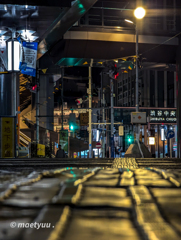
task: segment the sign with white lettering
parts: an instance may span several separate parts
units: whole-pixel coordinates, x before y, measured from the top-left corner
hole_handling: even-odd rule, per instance
[[[176,115],[176,110],[161,109],[157,109],[155,110],[150,110],[149,117],[150,115],[150,122],[153,123],[176,123],[177,120]]]
[[[36,42],[23,42],[22,47],[22,54],[20,62],[20,66],[19,68],[21,72],[21,73],[26,74],[30,76],[36,77],[36,69],[37,51],[38,43]]]

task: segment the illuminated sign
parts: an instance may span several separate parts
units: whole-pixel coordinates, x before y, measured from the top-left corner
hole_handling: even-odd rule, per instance
[[[149,145],[155,145],[155,137],[150,137],[148,138],[149,140]]]
[[[176,110],[170,110],[164,109],[166,110],[160,109],[161,110],[157,109],[159,110],[150,110],[149,114],[150,118],[150,122],[153,123],[176,123],[177,119],[176,116]]]

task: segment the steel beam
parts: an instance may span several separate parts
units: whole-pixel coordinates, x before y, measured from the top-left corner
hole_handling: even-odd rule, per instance
[[[47,31],[44,38],[40,43],[38,47],[38,59],[41,57],[55,45],[58,41],[62,39],[63,36],[73,25],[75,23],[94,5],[97,1],[98,0],[78,0],[80,1],[76,1],[71,8],[67,10],[63,16],[62,17],[62,12],[56,20],[56,25],[50,27]]]
[[[52,1],[46,0],[25,0],[27,1],[23,0],[1,0],[1,4],[11,4],[24,5],[41,6],[47,6],[56,7],[54,6],[61,7],[71,7],[71,2],[74,0],[50,0]]]

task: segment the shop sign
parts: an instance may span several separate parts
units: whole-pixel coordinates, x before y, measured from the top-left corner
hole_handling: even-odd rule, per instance
[[[155,145],[155,137],[150,137],[148,138],[149,140],[149,145]]]
[[[164,111],[164,109],[156,110],[152,109],[154,110],[150,110],[149,114],[150,118],[150,122],[153,123],[176,123],[177,120],[176,115],[176,110],[169,110],[165,109]]]

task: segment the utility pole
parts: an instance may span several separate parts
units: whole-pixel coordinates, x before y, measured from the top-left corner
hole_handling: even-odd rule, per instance
[[[111,94],[111,156],[113,159],[114,155],[114,116],[113,101],[113,80],[114,79],[110,78],[110,82]]]
[[[102,138],[103,136],[102,145],[103,158],[105,158],[105,141],[104,143],[105,137],[105,125],[103,124],[103,131]],[[105,104],[105,89],[103,89],[103,112],[102,110],[103,118],[103,122],[104,124],[105,122],[105,108],[104,110]]]
[[[37,86],[36,99],[36,142],[38,145],[39,141],[39,111],[40,113],[39,106],[39,92],[40,90],[39,77],[40,79],[39,74],[39,60],[37,60],[37,66],[36,81]]]
[[[138,52],[138,32],[137,23],[135,24],[136,38],[136,100],[135,98],[136,102],[136,112],[139,112],[139,88],[138,73],[138,55],[139,57]],[[139,128],[140,128],[139,124],[137,124],[136,129],[136,139],[138,143],[139,141]]]
[[[62,78],[61,94],[62,106],[62,117],[61,115],[62,119],[62,131],[64,129],[63,126],[63,81],[64,73],[64,69],[63,67],[61,72],[62,74],[61,78]]]
[[[92,81],[91,82],[92,78],[92,69],[93,59],[91,59],[91,62],[89,68],[89,93],[88,91],[89,99],[89,158],[92,158],[92,85],[91,87]]]

